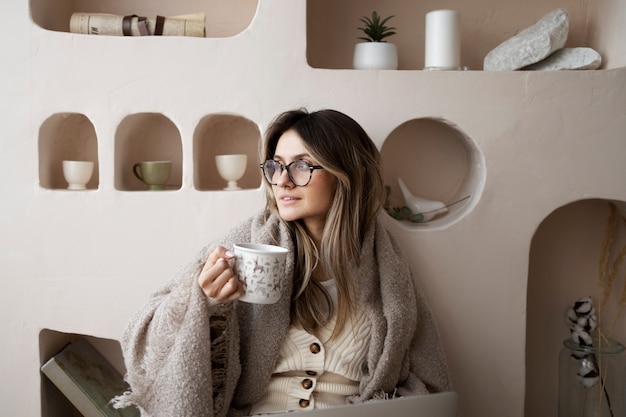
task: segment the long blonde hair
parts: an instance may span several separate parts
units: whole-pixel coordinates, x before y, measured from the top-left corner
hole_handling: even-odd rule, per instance
[[[300,220],[286,222],[294,240],[296,262],[291,313],[292,324],[299,325],[312,334],[325,325],[335,312],[332,300],[322,285],[312,278],[312,274],[317,265],[323,267],[328,276],[336,279],[338,296],[336,325],[333,336],[339,334],[356,310],[355,281],[350,269],[359,264],[361,245],[367,230],[372,226],[381,210],[384,200],[384,184],[379,152],[373,141],[356,121],[341,112],[327,109],[309,113],[304,108],[285,112],[276,117],[267,130],[263,155],[264,160],[273,159],[278,141],[288,129],[298,133],[312,157],[327,171],[337,178],[333,202],[327,216],[321,243],[318,249]],[[266,188],[267,206],[271,212],[279,214],[272,188],[269,184]]]

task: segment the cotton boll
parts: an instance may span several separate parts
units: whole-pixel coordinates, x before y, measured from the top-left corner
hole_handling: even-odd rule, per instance
[[[584,346],[592,346],[593,341],[592,340],[591,336],[587,332],[583,331],[573,331],[571,335],[572,340],[578,344]]]
[[[571,308],[569,309],[568,310],[566,316],[566,322],[570,327],[574,324],[576,324],[578,320],[578,317],[575,311]]]
[[[573,351],[570,356],[576,360],[580,360],[586,357],[587,355],[586,353],[577,351]]]
[[[587,331],[589,332],[593,332],[596,328],[597,324],[597,319],[595,315],[591,316],[590,315],[588,322],[588,327]]]
[[[574,324],[571,328],[572,332],[580,333],[585,332],[585,329],[578,324]]]
[[[578,372],[578,377],[580,381],[584,386],[589,388],[595,386],[598,381],[599,377],[597,369],[595,363],[587,358],[586,358],[581,361],[581,365]]]
[[[590,297],[583,297],[575,302],[574,307],[575,312],[579,315],[583,315],[592,313],[593,309],[593,307],[592,302]]]
[[[586,387],[586,388],[590,388],[594,387],[597,383],[599,379],[596,375],[596,377],[583,377],[579,375],[578,374],[578,378],[582,385]]]

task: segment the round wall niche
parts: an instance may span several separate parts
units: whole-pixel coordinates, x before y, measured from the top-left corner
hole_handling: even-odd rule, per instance
[[[115,186],[116,190],[135,191],[143,191],[148,190],[148,186],[138,179],[134,174],[134,165],[139,162],[154,161],[171,161],[171,173],[165,185],[165,190],[180,189],[182,182],[182,145],[180,132],[171,120],[162,114],[158,113],[138,113],[125,117],[118,127],[115,136]]]
[[[224,190],[227,186],[227,182],[218,173],[215,156],[219,155],[242,154],[247,155],[244,175],[237,182],[237,186],[243,189],[256,189],[260,187],[261,181],[261,172],[259,168],[259,152],[261,141],[261,133],[257,124],[242,116],[230,114],[212,114],[201,119],[194,133],[193,145],[194,171],[194,180],[195,188],[202,191],[213,190]]]
[[[449,226],[467,214],[479,199],[484,185],[486,174],[484,156],[475,143],[450,122],[440,119],[422,118],[408,121],[395,128],[386,139],[381,150],[385,182],[390,189],[389,200],[390,207],[404,207],[405,201],[399,182],[400,178],[411,195],[425,200],[443,202],[447,207],[447,211],[436,215],[426,222],[414,222],[407,220],[399,220],[402,225],[412,230]]]
[[[98,149],[97,138],[93,124],[85,115],[78,113],[56,113],[43,122],[39,130],[39,183],[42,188],[53,189],[65,189],[69,186],[63,175],[63,160],[90,161],[94,162],[93,173],[87,185],[87,189],[97,189],[99,184]]]

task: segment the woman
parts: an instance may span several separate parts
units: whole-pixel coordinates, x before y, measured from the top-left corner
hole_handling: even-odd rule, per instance
[[[118,407],[135,404],[150,416],[215,416],[268,414],[448,390],[449,384],[446,365],[431,314],[414,285],[414,279],[395,242],[377,220],[385,197],[379,152],[365,131],[350,117],[330,109],[311,113],[296,109],[279,115],[266,132],[263,169],[267,193],[267,208],[206,247],[170,284],[156,293],[128,325],[122,340],[131,391],[116,399]],[[276,304],[262,305],[236,301],[244,292],[231,267],[232,245],[238,242],[270,243],[290,249],[280,300]]]

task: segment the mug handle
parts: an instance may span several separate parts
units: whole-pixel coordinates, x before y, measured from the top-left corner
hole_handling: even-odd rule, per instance
[[[140,172],[140,165],[139,163],[135,163],[133,166],[133,172],[136,178],[137,178],[141,181],[144,182],[144,181]]]

